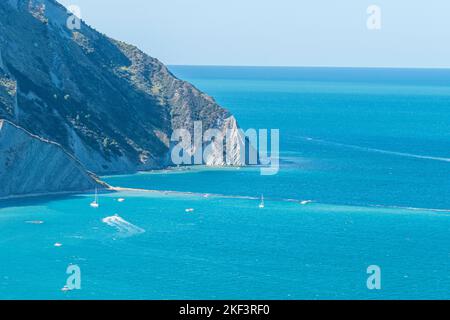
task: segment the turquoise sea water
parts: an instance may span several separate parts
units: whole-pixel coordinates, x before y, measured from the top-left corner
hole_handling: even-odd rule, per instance
[[[258,168],[229,169],[193,168],[104,178],[111,185],[161,191],[157,192],[126,191],[101,195],[99,209],[89,208],[93,195],[83,195],[0,201],[0,298],[125,299],[399,299],[450,299],[450,188],[450,71],[440,70],[255,68],[171,67],[176,75],[193,83],[235,114],[243,128],[275,128],[281,131],[281,169],[277,176],[260,176]],[[61,292],[67,278],[66,269],[72,263],[81,268],[81,290]],[[366,270],[369,265],[379,265],[382,272],[382,290],[368,291]],[[260,193],[266,196],[266,208],[258,209]],[[300,200],[314,200],[309,205],[299,205]]]

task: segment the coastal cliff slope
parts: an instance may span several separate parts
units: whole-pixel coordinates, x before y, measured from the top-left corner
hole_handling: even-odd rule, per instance
[[[106,185],[98,181],[95,176],[87,172],[81,164],[58,145],[33,135],[11,123],[8,121],[0,120],[0,199],[13,196],[19,196],[35,194],[90,191],[96,188],[100,189],[106,187]]]
[[[70,29],[66,23],[70,15],[65,8],[54,0],[0,0],[0,118],[9,120],[33,134],[57,143],[76,158],[89,170],[98,174],[125,173],[164,167],[171,164],[170,153],[173,143],[169,140],[175,129],[187,129],[192,133],[195,121],[202,121],[203,131],[213,128],[224,132],[229,129],[236,145],[225,164],[219,147],[206,157],[205,163],[209,165],[244,165],[246,160],[242,158],[239,144],[242,140],[236,119],[226,110],[221,107],[210,97],[186,82],[178,79],[160,62],[131,45],[110,38],[82,22],[80,29]]]

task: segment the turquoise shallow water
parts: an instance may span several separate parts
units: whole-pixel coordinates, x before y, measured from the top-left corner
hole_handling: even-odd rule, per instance
[[[430,298],[447,298],[450,281],[448,270],[449,250],[447,245],[450,215],[432,212],[323,205],[317,204],[301,206],[296,203],[267,201],[265,210],[258,209],[258,200],[184,195],[127,192],[119,194],[101,195],[100,200],[101,206],[98,210],[88,207],[92,197],[82,196],[42,199],[25,203],[23,207],[0,208],[1,244],[0,288],[2,298],[121,299],[224,299],[265,299]],[[69,264],[78,264],[82,273],[82,290],[65,292],[60,291],[66,280],[65,270]],[[372,264],[381,265],[383,273],[382,289],[379,293],[366,290],[366,267]],[[102,222],[103,218],[117,214],[136,227],[119,230]],[[28,220],[44,220],[42,225],[26,224]],[[122,196],[127,200],[121,204],[115,200]],[[195,208],[194,213],[186,213],[185,208]],[[55,247],[54,243],[61,243],[63,247]],[[136,231],[138,226],[144,233]]]
[[[449,72],[438,70],[277,69],[257,68],[171,67],[175,73],[210,94],[235,114],[244,128],[280,128],[282,168],[277,176],[260,176],[258,168],[234,169],[193,168],[104,178],[111,184],[124,187],[188,192],[192,193],[142,192],[127,191],[100,195],[100,209],[91,208],[92,195],[82,195],[6,201],[0,202],[0,298],[131,299],[397,299],[450,298],[450,208],[448,175],[450,152]],[[67,278],[66,269],[71,263],[81,267],[82,290],[61,292]],[[366,286],[366,268],[374,263],[382,269],[382,291],[369,291]],[[258,209],[260,193],[266,196],[266,208]],[[101,220],[116,214],[122,218],[115,223]],[[298,200],[315,200],[310,205],[301,206]],[[223,195],[204,197],[205,193]],[[122,204],[116,200],[121,197],[126,198]],[[29,221],[43,221],[41,225]]]

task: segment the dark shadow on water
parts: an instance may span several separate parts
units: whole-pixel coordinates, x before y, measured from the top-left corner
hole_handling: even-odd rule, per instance
[[[22,207],[42,205],[50,203],[50,202],[68,200],[73,200],[85,198],[88,195],[94,194],[90,192],[85,193],[52,195],[45,195],[32,197],[28,197],[18,198],[12,199],[0,200],[0,210],[11,207]],[[113,193],[116,191],[103,191],[99,194],[108,194]]]

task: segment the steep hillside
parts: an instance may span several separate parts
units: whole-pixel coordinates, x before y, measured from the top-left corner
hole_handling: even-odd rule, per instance
[[[78,161],[67,153],[58,145],[35,136],[9,122],[4,120],[0,120],[0,198],[33,194],[68,192],[92,191],[96,188],[103,188],[106,186],[98,181],[93,175],[88,173]]]
[[[128,172],[163,167],[171,164],[169,154],[171,146],[170,137],[174,129],[183,128],[193,131],[193,122],[199,120],[203,122],[203,129],[216,128],[222,131],[228,128],[234,131],[233,137],[239,140],[237,123],[230,113],[219,106],[214,100],[191,85],[174,77],[162,63],[130,45],[112,39],[83,23],[80,30],[70,30],[66,24],[68,14],[65,8],[53,0],[2,0],[0,4],[0,118],[7,119],[33,134],[58,143],[68,152],[76,157],[88,169],[98,174]],[[246,161],[240,157],[239,150],[234,150],[229,165],[241,165]],[[224,165],[219,156],[212,154],[206,164]]]

